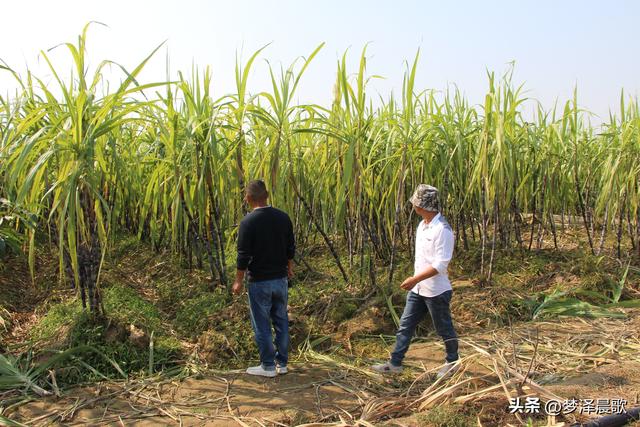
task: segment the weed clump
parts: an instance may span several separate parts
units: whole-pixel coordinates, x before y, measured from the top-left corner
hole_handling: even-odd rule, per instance
[[[416,418],[420,426],[429,427],[465,427],[476,426],[477,422],[469,415],[463,412],[461,407],[458,405],[440,405],[424,413],[418,414],[417,413]]]
[[[64,331],[68,331],[81,315],[82,309],[80,302],[76,299],[72,299],[67,301],[54,304],[47,310],[47,312],[33,328],[30,332],[30,337],[34,342],[45,343],[47,347],[51,348],[68,347],[70,343],[64,340],[68,336]]]
[[[186,301],[177,311],[175,317],[175,326],[178,331],[192,338],[197,337],[212,326],[213,316],[221,311],[229,303],[229,296],[220,291],[216,292],[207,292]]]
[[[88,345],[94,350],[74,356],[71,362],[57,371],[58,379],[62,384],[71,384],[108,378],[117,378],[148,370],[150,359],[154,372],[175,365],[181,354],[182,347],[179,341],[164,329],[158,310],[150,303],[141,298],[131,289],[121,285],[114,285],[104,290],[104,300],[106,316],[96,316],[82,309],[80,302],[76,299],[51,305],[46,313],[34,327],[30,334],[30,339],[36,343],[39,354],[45,358],[53,351],[62,351]]]
[[[339,323],[348,319],[352,318],[358,309],[358,306],[352,301],[346,300],[344,297],[340,298],[334,303],[329,312],[329,320],[330,320],[336,323]]]
[[[148,331],[153,331],[160,332],[163,327],[158,308],[138,295],[136,291],[128,287],[119,284],[115,284],[104,290],[104,304],[106,312],[112,319],[125,323],[133,324]]]

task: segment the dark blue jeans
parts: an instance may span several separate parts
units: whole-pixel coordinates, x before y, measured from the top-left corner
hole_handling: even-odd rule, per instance
[[[416,328],[428,311],[431,316],[432,321],[437,333],[444,341],[446,353],[446,362],[452,362],[458,360],[458,341],[456,332],[453,325],[450,310],[450,302],[452,294],[450,290],[434,297],[424,297],[410,291],[407,296],[406,303],[400,322],[399,328],[396,335],[396,343],[395,348],[391,355],[391,363],[395,366],[401,366],[403,360],[408,349]]]
[[[289,334],[287,309],[288,299],[288,286],[286,278],[254,282],[249,282],[248,287],[251,321],[255,336],[255,340],[259,350],[261,364],[264,370],[275,370],[276,362],[285,367],[288,361]],[[272,324],[275,331],[275,349],[271,330]]]

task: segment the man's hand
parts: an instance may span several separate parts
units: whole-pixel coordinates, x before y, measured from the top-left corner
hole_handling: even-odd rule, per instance
[[[232,292],[234,295],[238,295],[242,293],[245,274],[245,270],[237,270],[236,275],[236,277],[232,287]]]
[[[417,280],[415,276],[411,276],[407,278],[406,278],[400,286],[403,289],[408,291],[412,289],[419,281],[420,280]]]
[[[238,281],[234,281],[232,288],[232,293],[235,295],[239,295],[242,293],[243,287],[243,286],[242,282]]]
[[[422,281],[433,277],[439,273],[433,266],[428,266],[427,268],[417,273],[413,276],[408,277],[404,281],[400,286],[403,289],[408,291],[412,289],[415,285]]]
[[[288,260],[288,279],[292,279],[294,275],[293,268],[293,260]]]

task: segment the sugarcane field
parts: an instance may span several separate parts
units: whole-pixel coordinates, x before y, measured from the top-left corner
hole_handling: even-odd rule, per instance
[[[0,426],[280,426],[591,427],[640,426],[640,57],[637,45],[640,4],[625,1],[509,2],[343,2],[259,1],[49,2],[30,0],[4,6],[5,43],[0,46]]]

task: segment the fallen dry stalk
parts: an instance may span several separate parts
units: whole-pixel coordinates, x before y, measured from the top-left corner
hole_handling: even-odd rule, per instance
[[[368,427],[381,422],[448,404],[469,404],[486,398],[499,399],[506,402],[508,398],[534,396],[543,399],[563,399],[543,385],[549,378],[556,379],[586,371],[595,363],[601,364],[621,360],[640,361],[640,340],[634,333],[635,329],[615,320],[600,319],[568,323],[537,322],[539,333],[535,334],[530,324],[460,340],[463,357],[459,363],[459,369],[453,376],[428,382],[439,366],[419,369],[406,387],[391,386],[387,379],[365,367],[356,365],[361,361],[341,359],[311,350],[304,352],[301,357],[311,370],[325,371],[327,377],[288,387],[274,388],[273,393],[283,394],[294,393],[310,388],[315,390],[316,411],[305,412],[310,418],[305,426],[355,426]],[[74,391],[61,391],[62,397],[57,400],[58,409],[48,411],[28,421],[29,425],[46,425],[57,422],[68,424],[122,424],[145,419],[180,425],[189,418],[204,422],[218,420],[242,426],[275,426],[290,425],[290,419],[252,417],[242,413],[236,403],[233,383],[239,372],[209,371],[207,378],[225,385],[219,396],[191,396],[187,399],[177,399],[181,378],[164,378],[160,376],[126,382],[103,382],[98,387],[98,395],[84,393],[84,397],[74,397]],[[323,387],[338,387],[353,399],[353,405],[339,407],[323,404]],[[78,415],[82,409],[100,407],[100,418],[83,419]],[[525,422],[516,414],[503,424],[521,425]],[[5,416],[18,411],[21,405],[17,404],[5,409]],[[440,342],[421,345],[440,347]],[[484,406],[477,418],[487,414]],[[22,405],[29,405],[30,400],[26,399]],[[123,402],[131,409],[123,409]]]

